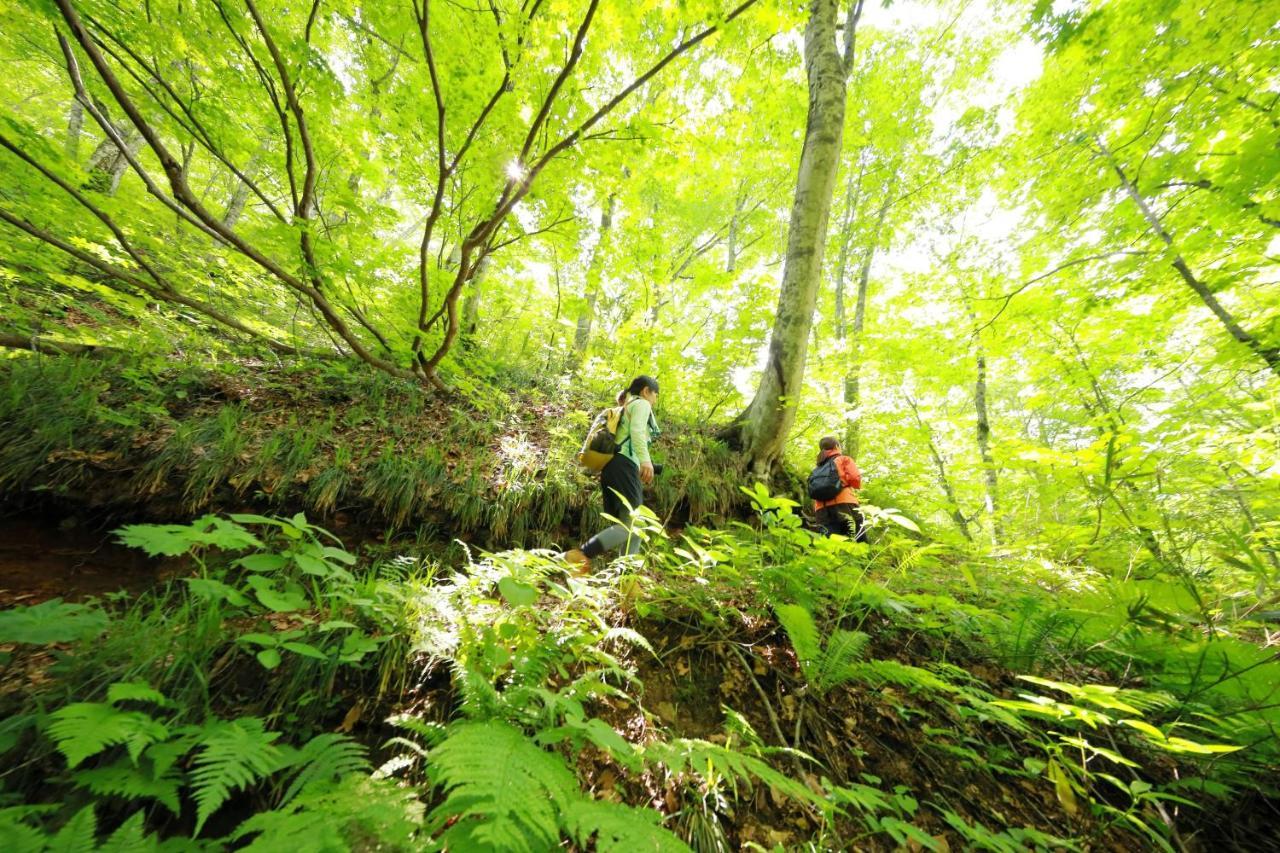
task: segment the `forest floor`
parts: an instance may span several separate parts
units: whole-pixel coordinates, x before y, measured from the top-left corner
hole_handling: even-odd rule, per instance
[[[1134,828],[1161,820],[1159,804],[1066,777],[1053,726],[1038,739],[1020,736],[998,703],[1020,701],[1030,687],[1017,676],[1037,662],[996,652],[983,625],[1007,617],[1015,582],[997,561],[967,563],[918,538],[878,531],[870,551],[809,551],[804,531],[744,526],[748,508],[704,431],[677,428],[669,454],[683,474],[663,482],[654,503],[666,521],[714,520],[696,548],[673,532],[638,576],[603,574],[581,589],[551,573],[528,576],[543,593],[538,618],[581,604],[585,588],[605,599],[591,619],[638,634],[649,647],[610,648],[633,680],[627,689],[593,696],[584,706],[632,745],[685,740],[753,751],[816,796],[844,796],[837,818],[777,786],[706,768],[664,773],[629,765],[596,743],[558,746],[585,791],[597,799],[653,808],[695,849],[800,849],[1035,849],[1128,850],[1164,846]],[[184,521],[197,513],[308,514],[331,529],[355,558],[377,568],[410,559],[441,577],[477,570],[459,539],[502,547],[566,542],[596,524],[591,483],[567,463],[584,426],[568,401],[537,394],[478,408],[387,384],[271,374],[259,384],[238,373],[141,376],[119,369],[51,363],[32,374],[12,373],[0,452],[0,608],[112,598],[122,611],[176,579],[203,577],[189,557],[149,558],[116,542],[111,531],[124,523]],[[315,730],[347,732],[370,748],[376,763],[393,758],[386,745],[403,734],[390,721],[413,714],[447,727],[471,702],[449,661],[408,637],[394,638],[411,649],[380,672],[331,670],[319,686],[290,657],[273,676],[284,686],[264,697],[260,662],[234,636],[270,630],[294,637],[312,622],[304,613],[222,617],[207,653],[213,707],[224,716],[280,714],[286,688],[303,691]],[[1277,827],[1275,802],[1238,799],[1234,809],[1168,807],[1178,815],[1178,849],[1267,849]],[[822,633],[865,633],[862,661],[820,691],[774,609],[795,596],[831,619]],[[0,646],[7,665],[0,698],[11,702],[49,689],[74,645]],[[1087,661],[1051,666],[1045,651],[1037,672],[1077,683],[1115,678]],[[1146,752],[1142,784],[1176,784],[1184,767],[1168,755]],[[538,688],[554,693],[569,689],[577,674],[571,661]],[[712,571],[696,567],[716,548],[724,552]],[[493,558],[521,565],[528,551]]]

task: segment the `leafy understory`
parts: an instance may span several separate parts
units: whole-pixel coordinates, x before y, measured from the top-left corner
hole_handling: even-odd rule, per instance
[[[0,638],[18,659],[54,649],[50,678],[30,693],[8,691],[2,736],[9,803],[0,812],[0,835],[15,849],[57,848],[72,837],[145,849],[185,842],[284,850],[303,832],[322,850],[378,844],[390,849],[550,850],[564,841],[598,849],[711,850],[774,845],[1081,850],[1103,843],[1175,849],[1241,791],[1268,787],[1279,756],[1269,731],[1277,665],[1248,642],[1143,622],[1134,603],[1087,582],[1067,600],[1037,593],[1051,577],[1071,578],[1072,567],[985,560],[921,544],[884,519],[869,545],[812,538],[781,498],[752,490],[763,524],[688,530],[678,539],[650,526],[644,564],[626,558],[593,578],[572,577],[545,552],[503,551],[458,567],[392,560],[367,566],[303,517],[210,516],[190,525],[136,525],[119,530],[120,539],[151,553],[186,556],[192,572],[126,606],[50,602],[0,613]],[[987,590],[998,583],[1064,613],[1064,623],[1028,649],[1022,615],[1005,613]],[[1014,662],[1054,677],[1007,670]]]

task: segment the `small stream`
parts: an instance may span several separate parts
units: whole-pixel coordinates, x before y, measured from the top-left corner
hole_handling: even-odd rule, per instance
[[[150,558],[140,550],[126,547],[115,542],[114,525],[104,528],[93,527],[74,518],[59,518],[36,513],[0,514],[0,608],[34,604],[57,597],[73,601],[123,590],[135,594],[155,583],[162,573],[163,561]]]

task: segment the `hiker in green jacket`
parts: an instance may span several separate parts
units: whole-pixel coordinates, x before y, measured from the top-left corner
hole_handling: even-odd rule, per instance
[[[657,381],[650,376],[640,375],[617,397],[617,404],[624,407],[615,440],[619,450],[602,470],[600,478],[605,513],[619,520],[581,545],[564,553],[562,558],[584,571],[589,570],[591,559],[622,548],[626,554],[638,553],[640,544],[639,538],[631,534],[629,527],[632,512],[643,504],[643,487],[652,483],[655,473],[655,467],[650,457],[649,444],[661,433],[652,410],[658,399],[659,387]]]

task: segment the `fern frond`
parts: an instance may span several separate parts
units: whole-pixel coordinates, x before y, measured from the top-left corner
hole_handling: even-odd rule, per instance
[[[168,809],[171,814],[178,816],[181,810],[179,797],[180,779],[174,774],[164,773],[156,775],[153,771],[118,762],[109,766],[80,771],[74,775],[75,785],[88,789],[99,796],[117,796],[128,800],[153,799]]]
[[[346,735],[326,732],[313,738],[297,752],[294,763],[301,767],[280,800],[281,804],[287,804],[298,794],[309,790],[318,784],[327,784],[338,778],[357,773],[365,774],[370,771],[366,748]]]
[[[124,701],[136,701],[145,702],[163,707],[170,707],[174,704],[159,691],[144,682],[119,682],[109,685],[107,698],[109,703],[114,704]]]
[[[655,853],[685,853],[692,850],[674,834],[660,826],[660,816],[656,811],[614,803],[583,798],[571,804],[563,816],[570,834],[582,849],[594,849],[600,853],[631,853],[636,850],[651,851]]]
[[[147,746],[168,737],[168,728],[143,712],[119,710],[106,703],[73,703],[53,712],[47,731],[67,760],[69,767],[74,768],[88,758],[114,745],[125,744],[134,763]]]
[[[156,840],[147,834],[145,828],[145,814],[144,810],[139,810],[118,827],[116,831],[100,846],[95,849],[95,853],[140,853],[157,850],[159,846]]]
[[[194,834],[198,836],[205,822],[230,796],[232,792],[249,785],[278,769],[282,752],[272,744],[279,737],[279,733],[266,731],[260,719],[247,717],[228,721],[217,721],[205,727],[191,777],[197,809],[197,820]]]
[[[799,605],[784,604],[775,606],[776,615],[790,638],[807,680],[813,682],[811,675],[814,665],[821,656],[821,647],[816,626],[812,617],[807,609]]]
[[[501,715],[503,703],[502,699],[489,679],[475,670],[455,661],[453,684],[461,694],[461,710],[469,717],[481,719],[497,717]]]
[[[781,793],[798,801],[811,803],[820,807],[825,806],[826,800],[803,784],[780,772],[761,759],[724,746],[697,739],[677,739],[667,743],[657,743],[646,749],[646,756],[663,764],[673,773],[692,772],[704,778],[714,774],[749,784],[756,779],[776,789]],[[813,760],[802,752],[791,750],[790,754]]]
[[[519,730],[501,722],[491,721],[480,723],[466,722],[454,726],[448,739],[431,752],[428,773],[434,785],[447,793],[446,800],[429,814],[428,829],[434,833],[451,819],[459,819],[440,840],[451,849],[469,849],[478,845],[507,850],[543,850],[553,848],[560,839],[558,814],[579,795],[575,778],[560,758],[539,748]]]
[[[369,850],[381,849],[400,850],[420,849],[423,845],[414,843],[414,836],[420,828],[423,808],[413,793],[389,781],[378,782],[362,776],[351,775],[335,785],[317,785],[301,793],[288,804],[272,811],[261,812],[244,821],[224,842],[226,846],[254,853],[296,853],[300,849],[341,853],[354,849]],[[237,844],[250,836],[254,839],[244,848]]]
[[[643,649],[653,656],[658,656],[647,638],[633,629],[622,627],[612,627],[606,633],[601,642],[603,644],[615,639],[625,640],[634,646]]]
[[[835,687],[856,677],[854,665],[863,655],[871,639],[865,632],[836,630],[830,638],[817,664],[813,684],[819,695],[824,695]]]
[[[69,853],[93,853],[97,848],[96,839],[97,823],[94,805],[90,804],[79,811],[65,824],[53,838],[47,840],[47,846],[40,848]]]
[[[913,691],[921,690],[948,693],[958,693],[961,689],[935,674],[922,668],[904,664],[897,661],[880,659],[851,665],[848,669],[849,678],[862,681],[877,687],[887,684],[903,687]]]
[[[55,810],[55,806],[34,807],[30,806],[15,806],[17,807],[0,808],[0,849],[13,850],[44,850],[48,839],[42,830],[26,822],[27,818],[36,816],[40,813]]]

